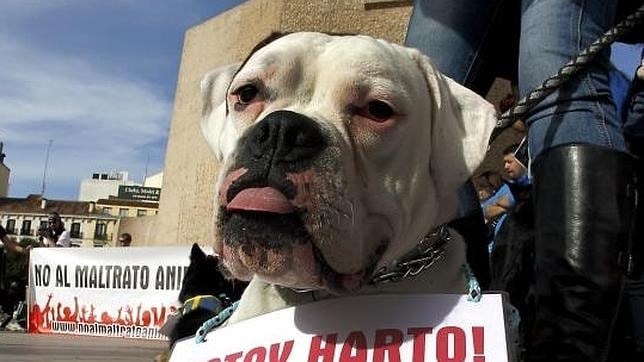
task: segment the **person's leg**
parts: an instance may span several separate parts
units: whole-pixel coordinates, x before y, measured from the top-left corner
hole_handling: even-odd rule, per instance
[[[495,70],[491,68],[488,53],[493,46],[497,17],[504,15],[502,6],[506,0],[481,0],[474,2],[467,0],[415,0],[405,42],[406,46],[418,49],[430,58],[440,71],[456,81],[480,94],[485,95],[495,76]],[[476,192],[471,182],[467,182],[459,190],[459,219],[449,224],[462,234],[467,244],[467,260],[484,290],[489,285],[490,277],[487,248],[487,230]]]
[[[507,7],[507,0],[478,0],[474,2],[469,0],[415,0],[405,42],[406,46],[419,49],[432,60],[439,70],[450,78],[484,96],[496,75],[490,65],[498,63],[499,54],[489,54],[490,50],[494,48],[495,39],[500,17],[505,16],[504,12]],[[513,46],[509,41],[504,47],[509,48]],[[492,57],[497,61],[492,63]]]
[[[529,149],[533,162],[531,167],[534,189],[535,221],[536,313],[527,361],[604,361],[608,358],[611,338],[622,294],[623,278],[618,258],[628,239],[633,215],[633,165],[631,157],[626,152],[621,126],[610,91],[606,52],[579,74],[534,108],[526,119],[529,129]],[[536,87],[612,26],[615,2],[600,0],[523,0],[519,76],[519,87],[522,95]]]
[[[630,313],[632,325],[633,342],[636,349],[636,355],[639,361],[644,360],[644,271],[640,271],[639,273],[631,278],[627,279],[626,287],[626,291],[628,306],[630,309]]]
[[[640,64],[635,73],[629,91],[628,98],[624,107],[625,113],[624,117],[625,119],[624,130],[631,152],[640,158],[644,157],[644,49],[640,56]]]
[[[644,194],[644,50],[641,55],[641,64],[637,70],[632,83],[628,100],[626,106],[625,134],[630,150],[638,159],[636,168],[638,181],[637,189],[640,200]],[[636,227],[633,247],[635,258],[635,272],[626,280],[626,296],[631,313],[633,338],[636,349],[638,361],[644,360],[644,225],[638,223]],[[638,206],[636,220],[644,220],[644,207],[641,200]]]
[[[525,121],[529,127],[529,145],[531,158],[535,159],[546,149],[560,145],[571,143],[583,143],[592,144],[622,151],[626,150],[623,136],[621,119],[616,113],[616,108],[611,94],[608,66],[610,50],[608,47],[600,56],[573,78],[564,83],[562,87],[532,109]],[[519,89],[521,96],[536,88],[547,78],[557,73],[560,68],[609,29],[613,22],[616,1],[594,0],[575,1],[567,0],[523,0],[521,31],[519,70]]]
[[[622,296],[623,280],[623,252],[627,245],[634,214],[633,162],[628,154],[586,144],[573,144],[555,147],[543,153],[533,164],[535,217],[536,313],[528,361],[606,361]]]

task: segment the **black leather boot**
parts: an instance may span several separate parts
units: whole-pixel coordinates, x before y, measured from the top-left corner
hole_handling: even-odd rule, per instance
[[[628,154],[596,146],[571,144],[553,148],[538,157],[533,163],[535,220],[536,313],[533,331],[528,337],[528,361],[608,361],[611,340],[622,298],[624,268],[634,214],[633,162]]]

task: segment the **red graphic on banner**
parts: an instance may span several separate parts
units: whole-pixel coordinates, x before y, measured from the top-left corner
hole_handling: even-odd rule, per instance
[[[158,328],[162,327],[166,320],[166,316],[176,311],[176,307],[172,306],[159,306],[145,307],[141,303],[135,308],[131,305],[127,304],[118,308],[115,315],[110,315],[109,311],[103,311],[100,315],[100,321],[97,317],[95,305],[91,304],[88,306],[84,304],[79,305],[78,297],[74,297],[74,306],[68,306],[64,305],[60,302],[57,303],[56,308],[51,307],[51,303],[53,295],[49,293],[47,301],[44,306],[34,303],[29,314],[29,327],[28,329],[30,333],[53,333],[52,324],[58,322],[67,322],[88,324],[111,325],[146,327],[154,327]]]
[[[85,305],[82,306],[81,309],[80,321],[86,323],[94,323],[98,320],[96,320],[96,316],[94,312],[95,308],[93,304],[90,305],[89,318],[87,315],[87,310]]]
[[[61,311],[62,303],[58,302],[57,307],[57,316],[56,320],[59,321],[63,321],[76,322],[78,318],[78,298],[74,296],[75,306],[74,312],[72,315],[71,310],[69,307],[64,307],[62,314]]]
[[[48,333],[51,331],[50,322],[51,322],[50,315],[50,303],[52,298],[52,294],[48,294],[48,299],[44,307],[42,308],[37,304],[33,305],[29,314],[29,324],[28,328],[29,332],[36,333]]]

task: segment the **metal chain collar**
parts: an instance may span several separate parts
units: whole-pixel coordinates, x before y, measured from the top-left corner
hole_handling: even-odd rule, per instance
[[[391,268],[385,267],[381,268],[372,278],[370,283],[374,284],[396,282],[413,278],[429,268],[442,258],[445,252],[447,243],[452,237],[448,229],[444,224],[434,229],[421,240],[413,251],[408,253],[392,264],[394,264]]]

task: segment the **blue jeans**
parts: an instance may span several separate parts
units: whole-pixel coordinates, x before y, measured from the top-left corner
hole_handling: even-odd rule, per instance
[[[487,90],[474,87],[480,77],[490,76],[479,67],[488,59],[503,57],[503,54],[484,54],[490,49],[498,51],[506,46],[514,46],[505,37],[513,32],[507,30],[500,33],[493,32],[495,24],[513,21],[520,16],[520,40],[517,69],[519,90],[523,96],[536,87],[612,26],[615,13],[615,2],[602,0],[522,0],[520,9],[513,12],[503,10],[517,2],[510,0],[416,0],[414,6],[405,45],[417,48],[430,57],[441,71],[455,80],[483,94]],[[585,70],[535,107],[524,120],[529,125],[529,150],[533,159],[549,148],[566,143],[587,143],[625,151],[626,147],[621,129],[622,125],[610,92],[608,72],[609,50],[606,50]]]
[[[644,141],[644,85],[637,92],[633,94],[627,112],[627,116],[625,124],[625,132],[629,135]],[[638,82],[644,83],[644,79]]]
[[[644,80],[640,79],[639,80],[635,74],[631,87],[625,108],[625,123],[624,128],[627,135],[639,142],[638,147],[639,147],[637,156],[642,157],[644,156],[644,154],[641,154],[642,148],[642,143],[644,143]],[[642,50],[641,57],[641,64],[637,69],[644,68],[644,50]]]

